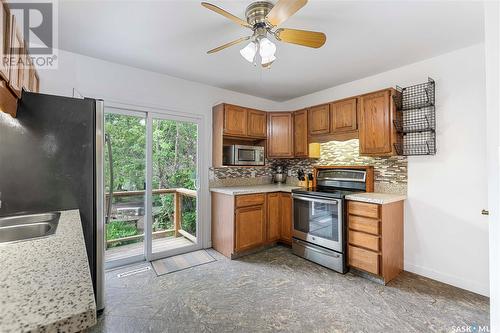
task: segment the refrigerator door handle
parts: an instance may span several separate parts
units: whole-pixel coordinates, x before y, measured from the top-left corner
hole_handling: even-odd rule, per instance
[[[95,121],[96,127],[95,131],[96,135],[95,142],[95,165],[96,181],[95,185],[96,193],[96,223],[95,228],[96,232],[95,236],[96,240],[96,266],[95,270],[96,276],[95,280],[96,282],[96,303],[98,312],[104,308],[104,283],[105,279],[104,272],[105,222],[104,211],[104,194],[105,190],[104,185],[104,104],[102,100],[96,100],[95,115]]]
[[[113,156],[112,152],[111,139],[109,134],[105,134],[105,140],[107,148],[108,153],[109,167],[110,180],[109,181],[109,196],[107,199],[106,219],[105,223],[108,224],[109,222],[111,212],[113,196],[114,179],[113,162]]]

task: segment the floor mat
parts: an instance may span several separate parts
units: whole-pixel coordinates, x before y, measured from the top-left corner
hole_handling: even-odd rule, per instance
[[[152,261],[152,265],[155,271],[158,276],[171,273],[193,267],[205,264],[211,262],[216,261],[207,251],[203,250],[192,252],[167,258],[154,261]]]

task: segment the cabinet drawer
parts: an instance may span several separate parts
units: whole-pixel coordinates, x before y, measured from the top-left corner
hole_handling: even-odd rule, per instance
[[[372,218],[378,219],[379,217],[379,206],[376,204],[365,203],[363,202],[349,201],[348,208],[348,213],[354,215],[362,216]]]
[[[236,206],[237,208],[242,207],[258,205],[264,204],[265,200],[265,195],[263,194],[251,194],[249,195],[240,195],[236,196]]]
[[[367,218],[358,216],[350,215],[349,214],[348,221],[348,225],[349,229],[363,232],[375,235],[380,235],[379,225],[379,221],[375,219]]]
[[[379,240],[379,236],[376,236],[360,232],[349,230],[349,238],[349,244],[358,246],[372,250],[378,252],[380,249]]]
[[[348,246],[348,262],[350,266],[375,274],[379,275],[379,256],[377,253],[367,250],[352,246]]]

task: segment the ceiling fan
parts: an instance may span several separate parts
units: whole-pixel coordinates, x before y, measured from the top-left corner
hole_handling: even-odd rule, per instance
[[[326,43],[326,35],[320,32],[283,28],[277,28],[290,17],[307,4],[307,0],[279,0],[276,4],[266,1],[259,1],[251,3],[247,8],[245,13],[246,21],[212,4],[205,2],[200,3],[205,7],[229,19],[243,27],[251,29],[253,32],[252,36],[243,37],[208,51],[207,53],[211,54],[245,41],[252,40],[249,44],[240,50],[240,54],[248,61],[256,65],[259,60],[263,68],[270,68],[271,64],[276,60],[276,46],[268,37],[268,35],[273,36],[278,41],[300,45],[318,49]]]

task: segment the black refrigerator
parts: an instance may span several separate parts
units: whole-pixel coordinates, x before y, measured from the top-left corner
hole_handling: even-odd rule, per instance
[[[17,117],[13,118],[9,115],[0,112],[0,216],[65,210],[72,209],[79,209],[96,301],[98,310],[103,308],[104,259],[103,200],[104,193],[103,178],[103,142],[104,138],[103,127],[104,120],[103,102],[95,99],[80,99],[25,92],[18,103]]]

